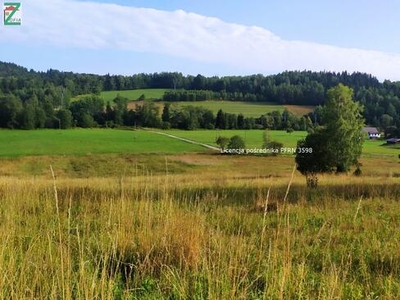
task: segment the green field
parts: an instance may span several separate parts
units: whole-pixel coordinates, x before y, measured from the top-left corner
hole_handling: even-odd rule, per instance
[[[263,130],[199,130],[193,131],[171,130],[167,130],[163,132],[189,139],[199,142],[215,146],[217,146],[215,142],[218,136],[231,137],[235,135],[241,136],[244,140],[247,147],[251,148],[255,147],[260,148],[263,143]],[[283,131],[271,130],[270,133],[272,139],[283,143],[287,147],[295,147],[298,141],[306,136],[306,132],[297,131],[290,133]]]
[[[0,130],[0,157],[15,157],[26,156],[49,155],[81,155],[113,153],[175,153],[203,151],[203,147],[186,143],[166,137],[143,131],[112,130],[102,129],[72,129],[70,130],[35,130],[31,131],[5,130]]]
[[[141,95],[145,95],[145,99],[150,100],[155,100],[162,99],[162,98],[164,94],[167,89],[137,89],[133,90],[110,91],[105,91],[101,92],[100,97],[103,99],[105,103],[110,102],[112,103],[112,100],[116,98],[119,93],[121,96],[126,98],[131,101],[135,101],[139,99]],[[76,101],[83,97],[88,96],[86,95],[79,95],[77,96],[72,98],[71,101]]]
[[[145,99],[150,100],[162,99],[162,98],[164,94],[168,89],[136,89],[134,90],[110,91],[105,91],[101,92],[101,96],[106,102],[108,101],[112,101],[119,94],[123,97],[124,97],[130,100],[138,100],[141,95],[145,95]]]
[[[284,106],[266,102],[256,102],[258,103],[251,102],[229,101],[213,101],[198,101],[176,102],[171,103],[179,107],[186,106],[197,106],[206,108],[212,111],[216,114],[220,108],[227,113],[238,114],[242,114],[247,117],[259,117],[263,114],[274,111],[279,111],[283,112],[285,108]]]
[[[379,156],[390,157],[394,157],[398,158],[398,156],[400,153],[400,149],[398,145],[386,145],[386,142],[383,140],[367,140],[364,142],[363,149],[363,156],[372,156],[374,157]]]
[[[145,131],[116,130],[106,129],[73,129],[69,130],[36,130],[32,131],[0,130],[0,157],[17,157],[24,156],[59,155],[117,154],[173,153],[196,152],[210,152],[202,146],[190,144],[182,141]],[[217,147],[215,141],[218,136],[231,137],[235,135],[241,136],[245,141],[247,148],[261,148],[263,141],[263,130],[202,130],[192,131],[170,130],[158,131]],[[382,146],[384,141],[365,140],[363,151],[363,157],[380,157],[397,158],[400,149],[392,146]],[[295,131],[291,133],[271,130],[270,135],[273,140],[280,142],[286,147],[296,147],[298,141],[306,136],[306,132]]]
[[[210,145],[216,146],[215,140],[219,136],[231,137],[234,135],[239,135],[245,140],[246,146],[250,148],[257,147],[261,147],[263,140],[263,130],[204,130],[192,131],[168,130],[164,132]],[[398,154],[400,154],[400,149],[396,146],[385,146],[385,141],[379,140],[365,140],[363,147],[363,151],[362,155],[366,157],[386,157],[397,158]],[[270,130],[269,132],[272,140],[280,142],[286,147],[296,147],[297,141],[303,139],[308,133],[304,131],[295,131],[291,133],[287,133],[286,131]]]
[[[278,111],[283,112],[286,108],[291,112],[299,117],[303,116],[303,115],[313,111],[313,107],[307,106],[286,105],[286,106],[281,105],[273,103],[265,102],[252,102],[230,101],[221,101],[215,100],[211,101],[203,101],[171,102],[178,106],[200,106],[211,110],[216,114],[220,108],[227,113],[238,114],[242,114],[247,117],[253,117],[257,118],[264,114],[274,111]]]

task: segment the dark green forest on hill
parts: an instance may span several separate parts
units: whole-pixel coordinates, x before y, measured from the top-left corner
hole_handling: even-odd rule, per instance
[[[186,129],[223,127],[228,128],[244,128],[303,129],[309,122],[323,124],[319,114],[319,106],[325,103],[327,90],[341,83],[352,88],[354,92],[353,98],[364,106],[363,114],[367,124],[381,128],[388,134],[395,134],[400,125],[400,82],[392,82],[388,80],[381,82],[371,75],[363,73],[292,71],[267,76],[261,75],[212,77],[184,75],[178,72],[145,74],[137,74],[130,76],[81,74],[70,72],[64,72],[51,69],[45,72],[38,72],[10,63],[0,63],[0,127],[29,129],[38,128],[66,128],[74,126],[88,127],[113,125],[167,127],[173,127]],[[105,107],[100,98],[100,91],[139,89],[158,88],[170,89],[163,97],[163,101],[198,101],[212,99],[255,102],[267,102],[281,104],[312,105],[317,107],[315,113],[301,119],[293,116],[288,112],[264,115],[257,119],[223,113],[223,125],[210,111],[200,108],[182,108],[178,111],[170,111],[166,107],[162,118],[160,117],[155,106],[150,103],[141,104],[130,110],[126,109],[127,100],[120,97]],[[91,94],[75,102],[70,102],[71,97],[84,94]],[[194,120],[192,125],[188,120]]]

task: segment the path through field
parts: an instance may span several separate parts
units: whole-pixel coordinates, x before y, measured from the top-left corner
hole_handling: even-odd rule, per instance
[[[202,146],[206,148],[211,149],[216,151],[220,151],[220,148],[216,147],[206,144],[198,142],[184,138],[180,137],[174,135],[161,132],[157,131],[150,130],[146,130],[146,131],[161,135],[163,135],[172,138],[180,140],[185,142]]]

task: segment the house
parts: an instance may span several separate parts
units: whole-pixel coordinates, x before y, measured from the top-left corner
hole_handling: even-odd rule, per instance
[[[387,144],[395,144],[400,143],[400,139],[398,138],[391,138],[386,140]]]
[[[9,6],[7,7],[3,10],[4,14],[4,20],[6,20],[6,19],[13,10],[14,12],[14,6]]]
[[[7,18],[9,14],[13,11],[14,11],[14,6],[10,5],[12,6],[8,6],[3,10],[4,12],[4,19],[6,16]]]
[[[364,127],[362,130],[362,132],[364,132],[368,134],[368,138],[371,139],[380,138],[381,136],[381,134],[376,127]]]

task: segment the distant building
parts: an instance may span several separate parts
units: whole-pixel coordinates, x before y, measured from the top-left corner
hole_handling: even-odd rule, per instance
[[[368,134],[368,138],[371,139],[380,138],[381,136],[381,134],[376,127],[364,127],[362,130],[362,132],[366,132],[364,133]]]

